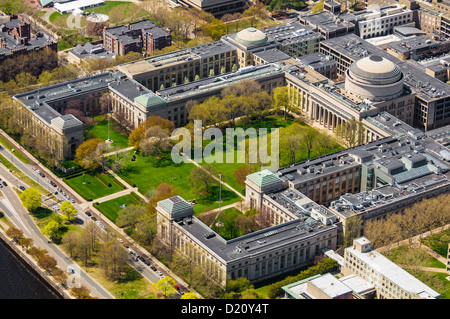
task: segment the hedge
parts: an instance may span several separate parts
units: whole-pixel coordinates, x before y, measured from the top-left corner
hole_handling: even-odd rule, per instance
[[[283,292],[282,287],[289,284],[302,280],[306,279],[313,276],[330,272],[338,268],[338,262],[331,258],[327,258],[322,261],[318,263],[314,266],[312,266],[305,270],[300,272],[298,275],[286,277],[285,279],[276,283],[270,285],[268,289],[268,297],[272,299],[276,298],[282,295]]]

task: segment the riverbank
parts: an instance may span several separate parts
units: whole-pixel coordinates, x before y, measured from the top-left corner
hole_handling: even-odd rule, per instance
[[[63,289],[48,276],[44,272],[43,270],[39,268],[36,262],[32,258],[24,252],[12,241],[6,236],[0,227],[0,240],[4,247],[20,260],[21,260],[24,267],[25,267],[49,289],[52,293],[56,295],[58,299],[72,299]]]

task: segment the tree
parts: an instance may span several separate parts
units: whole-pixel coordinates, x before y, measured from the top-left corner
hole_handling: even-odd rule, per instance
[[[83,285],[80,287],[72,287],[70,291],[73,296],[77,299],[91,299],[90,292],[88,288]]]
[[[173,131],[175,127],[173,122],[156,115],[149,117],[130,133],[129,138],[129,145],[133,146],[138,147],[140,142],[145,136],[146,131],[151,127],[157,126],[168,131],[169,135]]]
[[[233,173],[233,176],[238,185],[242,187],[246,185],[245,184],[246,177],[252,173],[253,173],[253,167],[250,165],[246,164],[241,166]]]
[[[227,28],[224,22],[220,20],[216,19],[214,19],[214,20],[202,27],[202,32],[203,31],[205,35],[211,37],[214,41],[218,40],[224,35],[227,33]]]
[[[285,86],[280,86],[282,87],[276,87],[273,92],[273,96],[274,104],[275,108],[283,108],[284,110],[284,119],[286,120],[288,111],[291,110],[291,100],[290,96],[289,87]]]
[[[153,197],[152,195],[149,199],[147,211],[154,213],[156,212],[155,208],[158,202],[165,199],[175,196],[175,194],[174,187],[171,185],[166,183],[163,183],[159,184],[154,192]]]
[[[128,253],[120,243],[114,238],[105,243],[102,247],[100,253],[100,264],[103,269],[105,274],[108,278],[115,279],[119,278],[119,277],[126,267],[128,263]]]
[[[66,201],[61,204],[60,209],[61,213],[65,216],[66,216],[68,221],[70,221],[74,219],[77,215],[78,213],[77,211],[69,201]]]
[[[252,111],[256,116],[258,121],[258,127],[260,126],[260,122],[263,118],[263,113],[271,107],[272,103],[272,99],[269,94],[265,91],[259,91],[261,92],[254,93],[246,97],[249,106]]]
[[[322,12],[324,8],[324,0],[321,0],[312,7],[311,12],[312,14],[316,14]]]
[[[243,12],[242,16],[248,18],[252,27],[254,27],[256,25],[257,19],[260,13],[260,8],[259,8],[256,6],[252,6]]]
[[[319,136],[319,132],[315,129],[309,126],[302,129],[301,134],[301,143],[306,150],[307,151],[307,155],[308,161],[311,157],[311,152],[313,148],[317,145],[317,137]]]
[[[339,125],[335,129],[335,133],[338,139],[339,140],[344,143],[346,148],[354,147],[354,146],[362,144],[364,141],[364,137],[365,129],[362,123],[355,119],[351,119]]]
[[[358,216],[353,216],[346,219],[346,221],[345,230],[343,240],[343,247],[349,247],[353,242],[353,240],[361,235],[362,225],[362,218]]]
[[[67,281],[68,277],[66,273],[62,270],[59,268],[57,268],[53,270],[52,275],[54,279],[62,285],[65,285]]]
[[[189,292],[184,294],[183,294],[180,299],[199,299],[198,297],[195,293]]]
[[[98,251],[101,232],[100,228],[93,222],[89,221],[83,231],[82,236],[84,236],[90,243],[90,248],[93,252]]]
[[[62,238],[63,232],[62,227],[63,229],[63,225],[57,220],[55,219],[53,220],[52,220],[43,228],[42,233],[50,237],[53,242],[59,243]]]
[[[196,194],[200,196],[204,196],[210,193],[212,184],[217,183],[213,176],[218,176],[218,172],[214,167],[210,166],[203,166],[199,167],[197,166],[192,169],[189,178],[189,180]]]
[[[301,132],[306,128],[296,123],[294,123],[288,127],[281,130],[280,149],[285,151],[289,153],[289,164],[294,164],[296,161],[296,157],[298,152],[303,145],[304,147],[303,140]]]
[[[119,227],[127,227],[134,228],[139,221],[142,216],[147,213],[146,208],[140,205],[129,205],[119,211],[117,220],[116,222]]]
[[[57,266],[57,262],[55,258],[46,254],[38,259],[38,262],[39,266],[50,273],[51,273],[55,270]]]
[[[76,151],[75,158],[75,162],[79,165],[86,169],[97,169],[101,164],[104,169],[103,152],[107,149],[108,145],[102,140],[98,138],[93,138],[87,140],[80,145],[78,147]]]
[[[150,155],[156,155],[158,159],[161,159],[161,155],[163,151],[167,151],[171,145],[168,130],[162,128],[158,126],[152,126],[145,131],[144,138],[140,141],[139,147],[143,155],[147,156]]]
[[[13,226],[12,226],[7,229],[6,234],[9,237],[14,241],[17,242],[21,239],[23,238],[23,231]]]
[[[21,243],[19,244],[27,250],[28,250],[28,247],[32,245],[33,241],[33,239],[24,237],[25,238],[21,238],[19,242]]]
[[[74,256],[74,253],[76,249],[78,241],[79,241],[80,237],[79,233],[71,232],[69,232],[63,237],[62,242],[68,250],[71,258]]]
[[[157,284],[156,282],[156,287],[167,297],[172,297],[176,295],[177,294],[177,290],[175,288],[176,283],[174,279],[168,276],[158,280]]]
[[[37,247],[34,246],[29,249],[29,254],[34,258],[37,260],[48,253],[48,251],[44,249],[40,249]]]
[[[229,32],[229,22],[233,20],[234,19],[233,14],[229,13],[224,14],[221,18],[221,21],[223,21],[225,25],[226,29],[226,34],[230,33]]]
[[[31,212],[35,212],[37,208],[41,207],[41,202],[42,196],[40,192],[35,188],[34,187],[30,187],[30,188],[25,189],[19,196],[22,202],[22,204],[27,210]]]

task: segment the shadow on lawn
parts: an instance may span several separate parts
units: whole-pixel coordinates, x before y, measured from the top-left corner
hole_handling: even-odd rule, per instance
[[[210,186],[210,190],[209,194],[206,195],[201,197],[197,200],[196,199],[197,202],[202,204],[207,205],[211,204],[217,201],[219,201],[220,193],[220,189],[218,185],[212,185],[214,186]],[[225,202],[232,200],[237,198],[237,194],[230,190],[224,189],[224,187],[222,187],[221,196],[222,203]]]

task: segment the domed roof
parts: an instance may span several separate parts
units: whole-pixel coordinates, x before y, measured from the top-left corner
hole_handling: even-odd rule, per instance
[[[263,32],[255,28],[251,27],[248,28],[243,30],[237,33],[236,37],[236,41],[246,45],[260,45],[266,43],[268,39],[266,34]]]
[[[368,82],[377,82],[382,81],[385,83],[391,83],[396,81],[400,78],[402,73],[400,68],[391,61],[380,56],[373,55],[368,57],[363,58],[357,61],[350,66],[351,75],[359,78]]]

